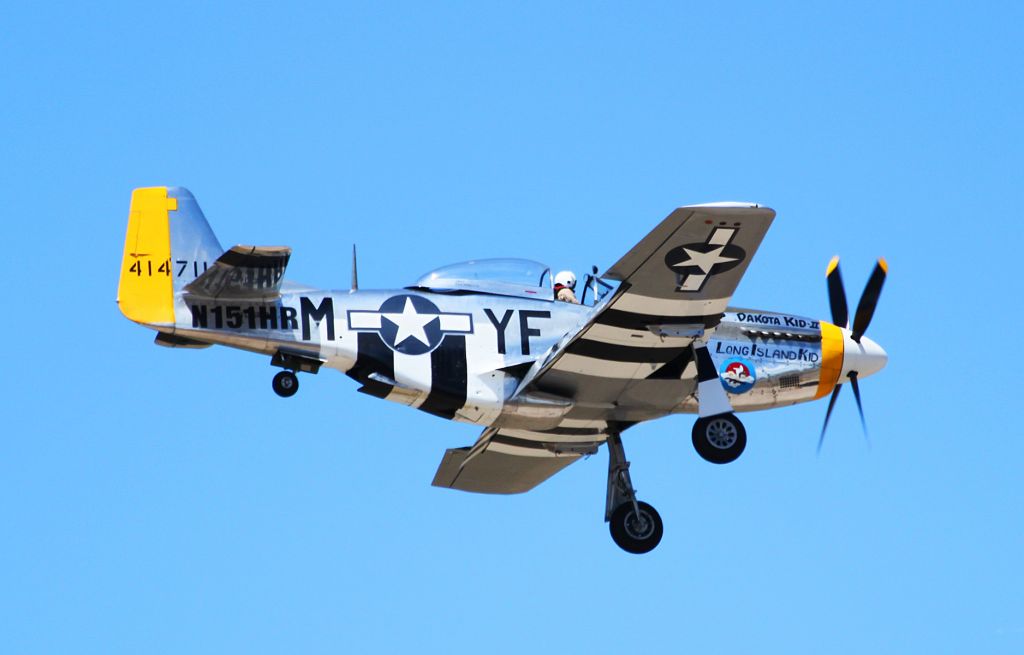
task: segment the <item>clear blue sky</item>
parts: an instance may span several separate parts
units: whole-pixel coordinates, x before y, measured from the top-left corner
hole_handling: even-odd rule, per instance
[[[12,653],[712,652],[719,653],[1024,653],[1021,376],[1015,336],[1022,322],[1020,273],[1024,14],[1017,3],[856,3],[852,4],[668,3],[632,8],[621,3],[312,5],[179,3],[158,8],[101,3],[6,6],[0,30],[0,168],[7,375],[0,379],[5,421],[0,454],[0,650]],[[400,287],[434,266],[473,257],[524,256],[564,267],[608,266],[678,204],[746,199],[774,206],[779,215],[734,299],[735,304],[827,317],[824,266],[838,252],[854,303],[877,255],[889,258],[891,274],[869,334],[891,353],[889,368],[862,384],[873,444],[865,446],[850,395],[841,398],[821,457],[814,450],[825,402],[745,416],[750,442],[739,462],[718,468],[699,459],[690,445],[690,416],[639,426],[624,439],[640,496],[657,507],[667,523],[663,543],[647,557],[628,556],[611,543],[603,517],[606,452],[568,469],[527,496],[485,497],[431,488],[429,483],[445,448],[471,444],[478,431],[357,394],[353,382],[331,370],[305,379],[295,399],[273,396],[267,360],[225,348],[183,353],[152,346],[153,334],[122,319],[114,302],[130,192],[136,185],[185,185],[195,193],[222,242],[291,245],[290,277],[313,285],[346,287],[351,243],[359,243],[363,287]]]

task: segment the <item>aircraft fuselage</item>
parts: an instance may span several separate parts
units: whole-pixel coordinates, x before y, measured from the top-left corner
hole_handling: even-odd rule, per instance
[[[322,362],[323,366],[345,372],[363,384],[362,391],[453,419],[490,426],[504,412],[524,373],[569,334],[585,323],[595,308],[545,300],[482,294],[450,294],[403,289],[384,291],[327,292],[311,290],[285,293],[272,302],[218,301],[181,294],[175,299],[176,335],[272,355],[280,351]],[[822,382],[822,370],[830,356],[828,334],[839,330],[827,323],[824,350],[821,323],[814,319],[782,313],[730,308],[707,339],[708,348],[736,411],[756,410],[808,401],[830,392],[837,376]],[[645,420],[669,413],[696,413],[697,400],[687,379],[695,376],[695,364],[686,361],[673,375],[658,375],[670,362],[622,361],[623,375],[649,369],[649,379],[635,384],[678,389],[679,396],[671,410],[622,406],[622,420]],[[646,345],[675,338],[640,329],[623,332],[628,344]],[[572,389],[557,390],[571,396]],[[615,369],[600,374],[616,375]]]

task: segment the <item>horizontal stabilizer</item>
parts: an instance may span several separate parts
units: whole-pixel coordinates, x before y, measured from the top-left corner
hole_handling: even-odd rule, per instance
[[[514,494],[529,491],[580,458],[582,454],[578,452],[555,453],[542,443],[495,434],[487,430],[474,447],[448,449],[435,475],[432,485],[479,493],[500,494]]]
[[[170,334],[159,331],[154,341],[155,345],[174,348],[187,348],[198,349],[210,347],[213,344],[206,342],[180,336],[181,335]]]
[[[221,255],[209,269],[184,288],[186,293],[211,298],[250,299],[265,299],[278,297],[291,252],[290,247],[280,246],[258,246],[236,245]]]

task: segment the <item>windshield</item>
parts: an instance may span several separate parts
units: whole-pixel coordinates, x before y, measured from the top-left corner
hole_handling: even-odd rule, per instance
[[[506,295],[551,298],[551,281],[550,268],[542,263],[524,259],[503,258],[472,260],[449,265],[431,271],[417,280],[414,286],[438,291],[476,291]]]

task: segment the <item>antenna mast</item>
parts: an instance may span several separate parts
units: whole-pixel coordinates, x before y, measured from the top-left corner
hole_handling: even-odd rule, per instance
[[[356,246],[357,245],[353,244],[352,251],[352,259],[351,282],[351,291],[358,291],[358,282],[357,263]]]

